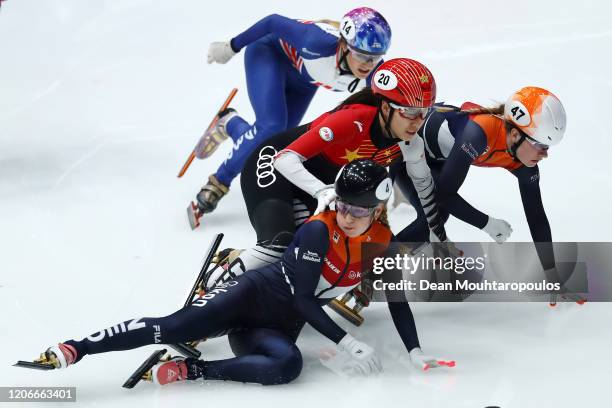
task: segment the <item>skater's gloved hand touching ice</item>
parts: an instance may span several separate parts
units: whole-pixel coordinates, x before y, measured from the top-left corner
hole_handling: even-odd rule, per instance
[[[486,232],[499,244],[504,243],[510,236],[513,231],[510,224],[506,221],[501,219],[497,219],[489,216],[488,222],[483,229]]]
[[[316,215],[324,211],[330,204],[336,200],[336,195],[335,190],[333,185],[327,186],[317,191],[314,196],[317,200],[317,207],[314,213]]]
[[[428,369],[442,366],[453,367],[455,366],[455,361],[451,360],[441,360],[431,356],[424,354],[420,348],[416,347],[409,352],[411,362],[416,368],[420,370],[427,371]]]
[[[382,371],[382,365],[380,360],[374,349],[368,345],[355,339],[354,337],[347,333],[337,345],[338,349],[347,353],[351,358],[346,365],[345,371],[352,371],[352,374],[370,375],[378,373]]]
[[[225,42],[213,42],[210,44],[207,56],[207,62],[210,64],[214,62],[221,64],[227,63],[233,56],[237,54],[231,47],[231,41]]]

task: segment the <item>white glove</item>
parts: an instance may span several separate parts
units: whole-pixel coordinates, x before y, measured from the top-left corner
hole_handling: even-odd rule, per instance
[[[236,54],[231,47],[230,42],[214,42],[210,44],[207,56],[207,62],[210,64],[214,62],[222,64],[226,63]]]
[[[510,224],[507,221],[490,217],[489,217],[488,221],[483,230],[489,234],[498,244],[504,243],[510,236],[513,231]]]
[[[314,213],[316,215],[324,211],[330,204],[336,200],[336,195],[335,190],[333,185],[331,186],[327,186],[317,191],[314,195],[318,202],[317,207]]]
[[[348,368],[355,373],[365,375],[382,372],[382,365],[380,360],[373,348],[364,343],[357,340],[354,337],[347,333],[343,339],[337,344],[338,349],[349,354],[351,358]]]
[[[434,357],[430,356],[424,354],[421,349],[417,347],[409,352],[411,362],[417,369],[421,370],[426,371],[430,368],[440,367],[441,366],[454,367],[456,362],[452,360],[448,361],[444,360],[440,360]]]

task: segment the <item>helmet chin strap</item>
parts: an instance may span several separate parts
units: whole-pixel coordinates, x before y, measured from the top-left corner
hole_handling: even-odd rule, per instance
[[[339,47],[340,58],[338,62],[338,66],[340,73],[340,75],[354,75],[354,74],[350,69],[349,65],[348,64],[347,57],[349,52],[347,48],[347,50],[343,50],[342,47]]]
[[[381,99],[378,111],[382,118],[384,123],[384,129],[386,133],[387,136],[392,139],[397,139],[393,134],[390,127],[391,125],[391,121],[396,109],[392,107],[389,105],[390,110],[388,115],[386,119],[385,118],[382,111],[382,107],[383,99]]]
[[[523,163],[519,160],[517,153],[517,151],[520,145],[526,140],[526,136],[521,132],[519,132],[520,136],[519,140],[510,146],[509,152],[513,158],[514,162],[519,162]]]

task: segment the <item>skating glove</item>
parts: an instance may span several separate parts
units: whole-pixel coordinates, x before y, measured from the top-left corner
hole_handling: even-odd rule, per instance
[[[210,64],[214,62],[221,64],[227,63],[233,56],[237,54],[232,48],[229,41],[227,42],[213,42],[210,44],[207,56],[207,62]]]
[[[409,352],[411,362],[417,369],[421,370],[426,371],[430,368],[441,367],[439,366],[455,367],[455,361],[440,360],[434,357],[424,354],[421,349],[417,347],[413,349]]]
[[[347,353],[351,356],[351,360],[348,363],[344,371],[352,371],[352,373],[357,374],[366,375],[378,373],[382,371],[382,364],[374,349],[366,344],[355,339],[354,337],[347,333],[337,345],[338,349]]]
[[[336,195],[335,190],[333,185],[327,186],[321,189],[314,194],[314,196],[317,200],[317,207],[314,213],[316,215],[324,211],[330,204],[336,200]]]
[[[483,230],[489,234],[498,244],[504,243],[510,236],[513,231],[510,224],[507,221],[490,217],[489,217],[488,221]]]

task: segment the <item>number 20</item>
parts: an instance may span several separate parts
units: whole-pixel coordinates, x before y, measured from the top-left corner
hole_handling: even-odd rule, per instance
[[[377,81],[377,83],[384,85],[388,85],[390,80],[390,76],[383,73],[382,72]]]

